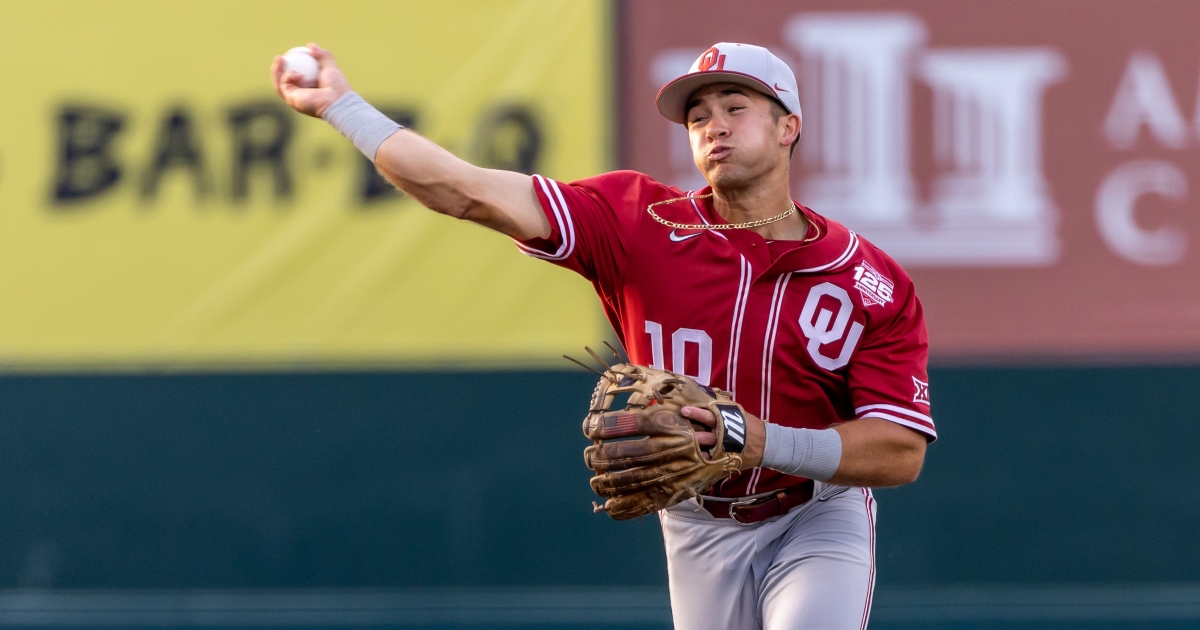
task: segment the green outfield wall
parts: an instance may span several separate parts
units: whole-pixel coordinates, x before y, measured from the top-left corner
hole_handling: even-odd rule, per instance
[[[591,513],[579,426],[593,378],[574,372],[4,376],[0,381],[0,588],[41,587],[72,589],[520,587],[566,586],[663,587],[666,577],[657,520],[619,523]],[[1200,581],[1200,492],[1191,481],[1199,440],[1200,368],[1192,367],[934,369],[932,375],[940,440],[931,447],[922,479],[907,488],[879,491],[879,581],[881,589],[944,584],[1165,583]]]

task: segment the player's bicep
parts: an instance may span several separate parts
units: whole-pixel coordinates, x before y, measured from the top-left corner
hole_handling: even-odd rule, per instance
[[[514,172],[474,167],[479,172],[472,174],[466,187],[469,204],[462,218],[497,231],[519,240],[525,240],[548,237],[551,233],[551,226],[534,191],[531,176]]]
[[[394,134],[381,145],[375,156],[375,165],[389,181],[431,210],[457,218],[471,221],[518,239],[544,238],[550,235],[550,226],[532,189],[531,177],[520,173],[482,168],[471,164],[418,134],[406,130]]]

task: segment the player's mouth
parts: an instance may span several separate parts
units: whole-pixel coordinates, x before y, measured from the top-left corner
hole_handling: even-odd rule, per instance
[[[721,145],[716,145],[708,152],[708,159],[714,161],[719,161],[729,156],[733,152],[733,147]]]

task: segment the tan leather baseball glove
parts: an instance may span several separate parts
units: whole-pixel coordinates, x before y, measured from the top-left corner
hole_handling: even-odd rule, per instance
[[[607,368],[595,389],[588,414],[583,423],[583,433],[595,442],[584,451],[585,464],[596,473],[590,482],[592,489],[607,500],[601,505],[595,504],[595,510],[607,512],[614,520],[626,520],[651,514],[709,490],[713,485],[741,467],[746,440],[746,413],[726,392],[699,385],[691,378],[663,370],[622,363]],[[711,430],[682,416],[680,411],[685,405],[708,409],[718,420],[712,431],[716,438],[716,446],[704,447],[697,442],[696,430]],[[628,392],[629,397],[623,409],[611,410],[614,400]]]

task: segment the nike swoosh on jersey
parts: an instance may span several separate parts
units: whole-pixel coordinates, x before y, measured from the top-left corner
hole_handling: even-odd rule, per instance
[[[700,236],[703,232],[697,232],[693,234],[682,236],[677,235],[675,230],[672,230],[669,235],[670,240],[674,242],[681,242],[694,237]]]

